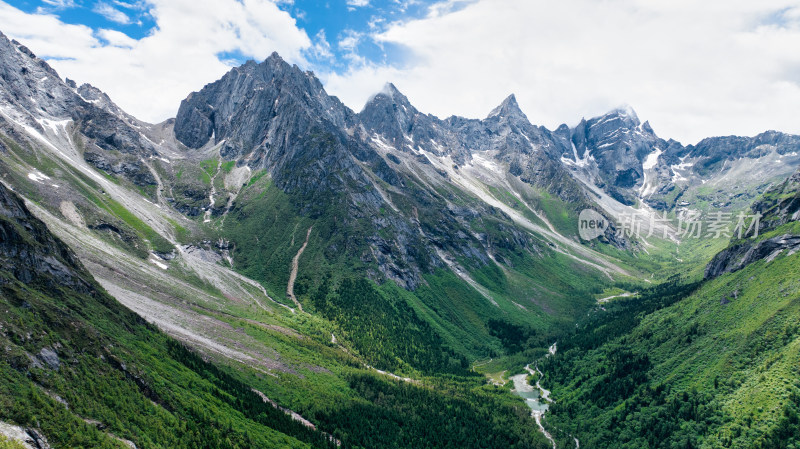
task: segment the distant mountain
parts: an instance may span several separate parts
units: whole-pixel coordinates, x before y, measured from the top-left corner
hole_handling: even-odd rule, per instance
[[[668,150],[676,142],[667,142],[657,137],[648,122],[642,124],[634,111],[630,108],[620,108],[605,115],[588,120],[583,119],[570,133],[570,142],[573,146],[571,151],[566,152],[563,156],[566,163],[572,167],[582,167],[593,174],[595,184],[604,189],[614,198],[625,204],[634,204],[639,197],[646,198],[651,194],[649,185],[652,181],[645,179],[645,173],[656,161],[660,153]]]
[[[791,174],[800,162],[797,149],[800,137],[772,131],[753,137],[715,137],[705,139],[695,145],[685,146],[671,139],[667,140],[658,137],[648,122],[641,123],[632,108],[620,108],[600,117],[584,120],[569,133],[575,150],[564,153],[562,159],[580,179],[601,188],[616,200],[626,204],[634,204],[640,201],[659,210],[670,210],[689,206],[702,209],[712,207],[728,210],[745,208],[772,183],[779,182]]]

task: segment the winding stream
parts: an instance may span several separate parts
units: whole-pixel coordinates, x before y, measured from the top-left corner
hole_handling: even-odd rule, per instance
[[[541,385],[541,381],[543,374],[538,368],[537,362],[533,362],[534,367],[532,369],[530,364],[525,366],[526,374],[515,375],[510,378],[514,386],[512,392],[517,395],[523,398],[528,406],[531,410],[531,415],[535,420],[541,433],[551,442],[553,449],[556,449],[556,444],[554,439],[550,433],[545,429],[542,423],[542,419],[549,407],[550,403],[555,402],[550,398],[551,392]],[[528,374],[533,375],[538,373],[538,378],[535,386],[530,385],[527,381]],[[549,348],[545,358],[556,354],[557,348],[557,343],[553,343]],[[574,438],[577,449],[580,447],[578,439]]]

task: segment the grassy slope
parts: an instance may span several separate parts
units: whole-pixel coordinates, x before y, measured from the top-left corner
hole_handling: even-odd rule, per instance
[[[647,420],[659,417],[675,426],[660,439],[647,441],[651,447],[757,447],[794,447],[786,440],[783,446],[772,445],[780,426],[797,426],[796,415],[800,373],[800,328],[797,324],[800,310],[800,254],[778,258],[770,263],[757,262],[740,271],[706,282],[692,294],[670,306],[645,316],[632,331],[610,339],[598,348],[576,348],[558,356],[552,367],[550,383],[559,402],[549,420],[554,427],[571,430],[587,447],[640,447],[658,431]],[[618,319],[601,325],[610,328],[621,325]]]
[[[55,447],[125,447],[114,436],[134,441],[139,447],[303,447],[323,441],[323,436],[309,431],[263,402],[249,390],[204,365],[192,367],[185,362],[195,357],[181,346],[155,329],[103,292],[82,268],[72,266],[55,253],[55,257],[91,285],[93,292],[83,293],[54,284],[47,274],[38,273],[26,286],[4,269],[0,271],[0,308],[2,312],[0,343],[5,349],[0,365],[0,420],[40,428]],[[56,352],[59,362],[57,368],[35,358],[45,348]],[[24,228],[11,222],[11,226],[33,247],[38,244],[28,238]]]
[[[308,358],[298,374],[272,378],[240,365],[229,368],[208,365],[103,294],[96,299],[61,289],[46,293],[20,284],[4,275],[11,282],[3,287],[3,346],[8,349],[0,364],[0,420],[40,428],[55,447],[124,447],[110,434],[134,441],[138,447],[306,447],[305,443],[269,428],[276,427],[320,447],[324,445],[318,437],[262,403],[249,391],[250,385],[260,389],[282,403],[289,403],[349,445],[390,448],[396,441],[418,442],[433,420],[459,432],[439,438],[425,437],[429,447],[469,447],[485,441],[476,434],[485,425],[492,425],[496,441],[490,447],[548,447],[527,420],[524,405],[499,391],[483,387],[480,378],[429,378],[424,388],[386,379],[356,367],[356,362],[340,352],[307,342],[284,340],[286,346],[317,346],[317,359]],[[62,363],[58,370],[30,367],[28,354],[35,354],[43,347],[56,347]],[[55,400],[56,395],[69,403],[69,410]],[[86,419],[108,426],[102,430]],[[257,325],[244,331],[258,334]],[[335,370],[330,371],[310,363],[319,363]],[[467,428],[461,426],[464,421],[477,423]],[[341,365],[330,364],[337,357]],[[393,397],[389,404],[382,398]],[[283,353],[286,347],[275,347]]]

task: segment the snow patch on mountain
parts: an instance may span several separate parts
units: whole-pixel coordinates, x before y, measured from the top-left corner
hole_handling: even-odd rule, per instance
[[[656,147],[653,152],[647,155],[642,165],[643,169],[643,182],[639,192],[640,198],[646,198],[648,197],[657,191],[659,186],[657,177],[654,170],[663,151]]]

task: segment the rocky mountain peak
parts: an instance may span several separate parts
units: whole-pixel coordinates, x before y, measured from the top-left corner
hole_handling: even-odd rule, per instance
[[[370,132],[379,134],[396,146],[401,148],[407,136],[413,140],[409,133],[413,132],[416,119],[420,114],[411,104],[406,96],[401,93],[393,83],[386,83],[381,91],[372,96],[358,115],[361,122]]]
[[[105,92],[90,84],[85,83],[74,89],[85,102],[92,103],[99,108],[121,118],[125,119],[130,122],[137,122],[137,119],[131,116],[124,111],[115,103],[111,99]]]
[[[387,82],[379,93],[380,94],[386,95],[394,99],[407,102],[407,98],[401,93],[393,83]]]
[[[419,112],[413,106],[405,95],[401,93],[393,83],[387,82],[380,91],[372,96],[367,102],[362,110],[362,112],[379,107],[385,107],[389,106],[394,110],[405,112],[405,115],[413,115]]]
[[[603,185],[612,197],[625,204],[634,204],[637,193],[643,184],[644,171],[643,165],[646,158],[655,152],[666,150],[669,145],[655,134],[648,121],[642,124],[637,114],[632,107],[625,105],[614,109],[600,116],[588,120],[584,119],[572,130],[571,140],[575,147],[574,154],[578,159],[588,161],[591,154],[599,170],[598,185]]]
[[[527,117],[521,110],[514,94],[513,93],[504,99],[502,103],[488,114],[487,119],[496,118],[494,117],[503,118],[505,117],[522,118],[527,121]]]
[[[612,127],[616,128],[635,129],[641,125],[639,118],[634,109],[628,105],[623,105],[612,110],[601,116],[593,118],[588,121],[588,126],[592,127],[599,126],[606,128]]]
[[[87,162],[101,169],[115,167],[115,174],[123,174],[139,185],[154,185],[155,181],[151,173],[141,164],[139,159],[157,154],[156,146],[143,133],[143,124],[117,107],[106,94],[91,85],[85,84],[78,88],[76,82],[64,82],[49,65],[21,44],[0,35],[0,107],[4,113],[0,117],[0,127],[19,125],[35,129],[40,136],[55,135],[58,140],[66,130],[79,132],[83,137],[82,155]],[[60,126],[52,125],[60,122]]]
[[[270,56],[266,58],[265,62],[276,63],[274,64],[286,62],[280,57],[280,56],[277,51],[273,51],[270,55]]]
[[[56,71],[27,48],[18,42],[10,40],[0,32],[0,105],[18,121],[25,122],[31,126],[38,127],[36,120],[42,118],[55,118],[62,119],[70,115],[71,107],[75,106],[74,93],[61,79]]]
[[[259,64],[251,61],[232,69],[219,80],[206,86],[198,92],[193,92],[182,102],[176,117],[175,137],[189,148],[201,148],[214,136],[214,144],[227,139],[225,153],[231,157],[240,157],[252,152],[256,146],[269,146],[269,140],[274,139],[275,123],[269,121],[277,116],[286,119],[302,114],[310,122],[326,121],[337,128],[345,128],[346,117],[351,113],[338,99],[329,96],[313,73],[301,71],[297,66],[288,65],[276,52]]]

